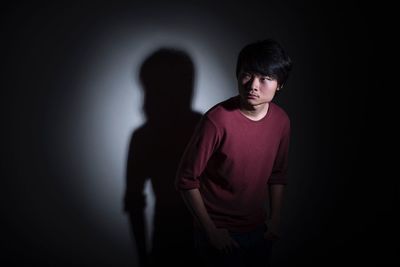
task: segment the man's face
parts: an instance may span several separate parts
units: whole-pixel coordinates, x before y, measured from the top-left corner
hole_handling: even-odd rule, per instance
[[[255,107],[271,102],[275,94],[278,89],[278,83],[276,79],[261,74],[249,72],[241,71],[238,77],[238,86],[239,92],[241,99],[246,106]]]

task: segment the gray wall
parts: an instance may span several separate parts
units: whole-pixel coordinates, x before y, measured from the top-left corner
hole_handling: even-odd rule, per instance
[[[2,85],[2,181],[1,192],[2,259],[8,262],[64,265],[83,264],[137,266],[136,245],[131,241],[129,220],[123,210],[123,198],[126,187],[127,161],[132,134],[146,122],[147,118],[143,110],[144,92],[138,76],[141,65],[147,56],[160,47],[170,47],[186,51],[194,65],[193,97],[190,105],[193,111],[202,113],[218,102],[237,93],[234,70],[237,53],[245,43],[270,36],[281,42],[294,61],[294,68],[286,88],[275,100],[291,115],[293,131],[290,168],[283,223],[283,237],[275,247],[273,262],[278,266],[300,263],[340,262],[347,257],[352,262],[391,262],[395,260],[394,251],[387,244],[395,234],[394,205],[397,190],[395,186],[386,187],[376,182],[377,176],[373,167],[380,160],[369,156],[375,146],[371,139],[375,132],[369,125],[376,114],[371,107],[371,90],[377,85],[372,68],[373,46],[365,10],[351,1],[316,4],[311,1],[237,1],[222,3],[204,1],[193,3],[186,1],[154,1],[121,3],[113,2],[96,4],[74,3],[40,5],[28,4],[10,4],[2,10],[2,49],[5,56]],[[155,194],[150,182],[144,188],[147,199],[146,218],[149,224],[154,214]],[[372,236],[371,229],[382,230],[382,236]],[[164,109],[158,111],[165,116],[175,116]],[[157,168],[153,162],[148,162],[148,168]]]

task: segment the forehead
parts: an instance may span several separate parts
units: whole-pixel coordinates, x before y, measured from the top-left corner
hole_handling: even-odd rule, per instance
[[[244,70],[242,69],[239,74],[249,74],[260,77],[263,76],[272,76],[270,75],[261,73],[256,71],[248,70]]]

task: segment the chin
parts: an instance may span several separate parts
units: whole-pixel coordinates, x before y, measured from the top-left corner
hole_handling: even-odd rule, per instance
[[[260,101],[260,99],[256,99],[258,98],[254,99],[246,99],[245,101],[249,103],[255,104],[257,105],[265,103],[265,101]]]

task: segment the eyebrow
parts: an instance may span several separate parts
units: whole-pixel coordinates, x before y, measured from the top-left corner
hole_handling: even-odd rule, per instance
[[[274,75],[263,74],[258,72],[252,71],[247,71],[243,70],[242,72],[241,70],[241,74],[253,74],[259,76],[268,77],[273,79],[277,79],[278,78]]]

